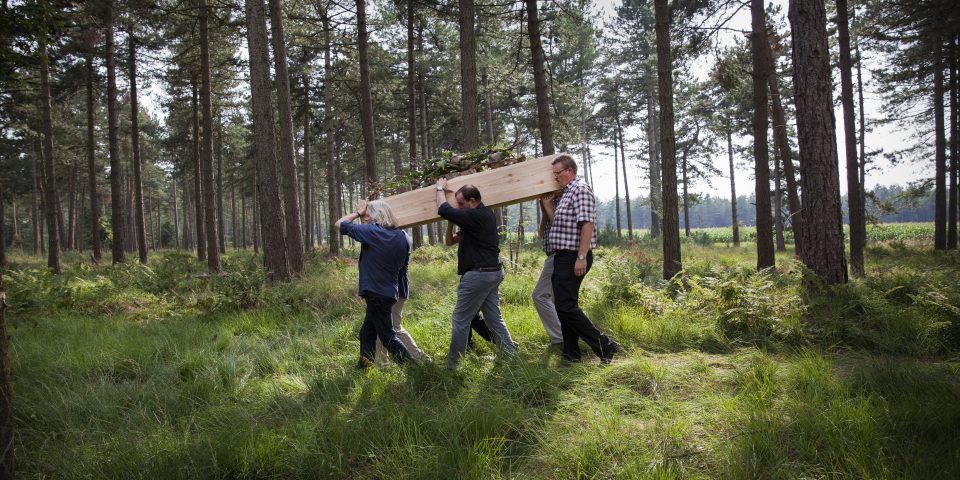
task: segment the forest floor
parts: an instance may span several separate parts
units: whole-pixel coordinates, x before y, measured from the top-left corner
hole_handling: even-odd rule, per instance
[[[355,369],[363,304],[356,294],[356,249],[339,258],[311,256],[306,277],[288,285],[270,285],[252,252],[225,254],[223,275],[209,275],[193,256],[178,251],[153,254],[150,265],[88,266],[79,255],[67,255],[64,275],[52,277],[36,257],[14,256],[5,280],[8,293],[17,473],[24,478],[545,478],[960,478],[960,255],[894,241],[868,247],[866,276],[839,287],[803,288],[810,275],[784,252],[773,270],[756,273],[754,246],[683,244],[683,278],[663,283],[657,246],[649,243],[601,247],[581,297],[589,317],[628,349],[605,367],[592,358],[569,366],[552,351],[529,296],[544,258],[532,245],[518,256],[500,290],[505,319],[519,347],[518,356],[507,359],[479,340],[459,371],[444,368],[457,280],[455,249],[427,246],[414,253],[404,325],[434,361],[408,366],[387,365],[361,372]]]

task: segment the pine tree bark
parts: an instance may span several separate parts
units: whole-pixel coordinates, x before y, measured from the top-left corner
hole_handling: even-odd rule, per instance
[[[407,2],[407,92],[408,154],[409,166],[412,171],[418,169],[417,146],[417,135],[416,112],[417,107],[415,82],[417,69],[415,50],[414,21],[416,20],[414,2]],[[421,248],[423,241],[422,228],[416,225],[413,229],[413,249]],[[414,189],[419,186],[412,182],[409,188]]]
[[[231,214],[231,234],[230,236],[232,245],[235,251],[238,250],[237,219],[236,199],[235,184],[235,180],[230,182],[230,192]]]
[[[223,202],[223,122],[221,117],[218,112],[216,130],[217,134],[216,147],[216,164],[217,168],[216,177],[216,197],[217,211],[216,215],[217,221],[217,229],[220,254],[226,253],[226,241],[225,220]]]
[[[221,271],[216,195],[213,170],[213,150],[214,140],[212,103],[211,94],[211,72],[209,52],[209,8],[205,0],[200,0],[199,17],[201,78],[199,95],[202,114],[202,125],[200,165],[202,184],[201,188],[203,201],[204,225],[205,229],[208,271],[216,273]]]
[[[304,246],[306,252],[312,252],[315,245],[315,235],[313,188],[313,170],[311,154],[311,122],[310,87],[308,74],[304,73],[302,76],[302,82],[304,90],[303,119],[303,146],[304,184],[303,188],[304,200]]]
[[[338,191],[341,184],[337,181],[335,151],[332,104],[333,96],[332,86],[333,82],[331,33],[329,12],[324,12],[323,18],[324,44],[324,115],[323,120],[324,144],[327,173],[327,198],[328,216],[331,220],[328,226],[328,247],[330,255],[338,255],[340,251],[340,238],[339,231],[333,225],[334,220],[342,217]]]
[[[615,215],[616,237],[619,239],[622,235],[621,231],[622,227],[621,221],[622,217],[621,212],[621,203],[619,186],[620,174],[619,169],[618,146],[617,144],[619,139],[617,134],[615,132],[613,138],[614,168],[615,190],[614,202],[615,208]]]
[[[100,219],[100,206],[98,197],[97,182],[98,169],[96,164],[95,147],[96,143],[95,134],[94,85],[96,78],[92,52],[88,52],[85,59],[87,76],[86,93],[87,121],[86,151],[88,170],[88,188],[90,200],[91,234],[91,256],[93,263],[99,265],[102,258]]]
[[[945,117],[944,107],[945,101],[944,93],[945,89],[943,71],[943,63],[942,40],[938,34],[933,37],[933,61],[934,85],[933,98],[935,129],[935,215],[934,246],[936,250],[945,250],[947,245],[947,227],[946,156]]]
[[[857,154],[857,140],[853,99],[852,66],[847,0],[836,0],[838,37],[840,54],[839,63],[841,82],[841,101],[843,112],[843,120],[845,144],[847,185],[850,255],[850,271],[856,278],[864,275],[864,252],[866,232],[864,201],[860,184],[859,165]]]
[[[358,36],[358,56],[360,76],[360,97],[361,123],[364,142],[365,180],[367,191],[371,191],[378,182],[374,121],[372,107],[372,96],[370,80],[368,53],[368,35],[366,23],[365,0],[356,0]]]
[[[688,177],[687,159],[688,149],[684,147],[682,154],[681,167],[682,201],[684,220],[684,233],[686,237],[690,237],[689,206]]]
[[[735,180],[735,168],[732,143],[732,129],[728,126],[726,133],[730,177],[731,200],[731,221],[733,237],[733,245],[738,248],[740,244],[739,225],[737,210],[737,198]]]
[[[667,0],[654,0],[657,52],[658,93],[660,112],[660,142],[662,166],[663,238],[663,279],[671,279],[682,269],[677,198],[676,140],[674,126],[672,55],[670,43],[670,13]]]
[[[773,199],[774,225],[776,252],[782,252],[786,251],[784,235],[784,227],[782,211],[782,202],[783,196],[781,174],[781,165],[780,158],[775,149],[773,153],[774,162],[773,181],[774,186]]]
[[[57,220],[59,203],[58,198],[54,157],[53,152],[53,134],[51,108],[51,97],[49,77],[49,64],[46,38],[40,40],[40,90],[42,140],[46,182],[45,190],[46,200],[46,217],[48,229],[48,257],[47,265],[54,274],[61,274],[60,257],[60,225]]]
[[[123,247],[124,234],[123,229],[123,213],[121,171],[121,165],[119,151],[118,118],[116,72],[114,49],[114,21],[112,4],[108,4],[106,11],[104,24],[105,34],[105,61],[107,69],[107,100],[111,193],[111,224],[113,237],[111,247],[112,263],[117,264],[125,261],[125,253]]]
[[[177,181],[174,177],[171,182],[172,190],[172,198],[171,202],[173,211],[172,213],[174,229],[174,242],[177,249],[183,248],[183,244],[181,243],[180,232],[180,222],[178,213],[177,196],[177,189],[176,187]]]
[[[631,207],[631,201],[629,192],[627,168],[625,149],[624,145],[625,141],[622,124],[620,118],[619,101],[615,106],[615,113],[617,130],[617,134],[619,138],[620,156],[622,165],[624,189],[625,209],[628,232],[628,238],[633,239],[633,229]]]
[[[663,210],[662,201],[662,189],[660,156],[658,150],[658,132],[657,125],[658,121],[654,99],[655,93],[652,82],[648,82],[647,115],[648,159],[649,164],[650,186],[651,226],[651,238],[660,238],[662,223],[661,214]]]
[[[767,140],[768,120],[768,98],[767,83],[769,74],[767,70],[770,63],[766,58],[768,52],[764,6],[763,0],[751,0],[751,12],[752,22],[751,45],[753,64],[752,82],[753,86],[753,149],[755,160],[755,166],[757,265],[758,270],[773,267],[775,263],[770,197],[769,153]]]
[[[194,202],[195,244],[199,261],[206,261],[206,244],[207,234],[204,219],[204,200],[205,196],[203,179],[202,152],[204,140],[200,130],[201,117],[200,108],[199,89],[196,76],[192,80],[192,127],[193,133],[191,154],[194,177],[194,185],[192,198]]]
[[[32,239],[32,253],[36,255],[40,254],[42,242],[41,237],[42,229],[40,223],[40,207],[39,203],[40,191],[40,183],[36,165],[42,156],[38,154],[37,158],[31,161],[32,188],[31,191],[31,217]],[[39,153],[39,148],[36,149]]]
[[[147,264],[148,260],[142,179],[142,171],[139,126],[139,112],[137,86],[136,42],[132,24],[128,36],[128,60],[130,91],[131,117],[131,138],[134,202],[134,211],[135,231],[140,264]]]
[[[284,214],[282,206],[277,175],[277,161],[275,150],[273,108],[271,104],[271,83],[269,73],[269,57],[263,0],[246,0],[247,27],[252,105],[252,116],[254,131],[254,155],[257,167],[257,186],[260,208],[259,214],[261,226],[260,233],[263,241],[264,263],[271,278],[276,281],[289,281],[292,277],[287,260],[287,241],[300,244],[300,236],[288,239],[285,237]]]
[[[555,149],[552,126],[551,115],[549,108],[549,98],[545,67],[545,57],[540,35],[540,22],[538,17],[537,0],[526,0],[528,29],[534,77],[538,119],[538,125],[541,135],[542,152],[544,156],[555,154]]]
[[[72,163],[70,172],[68,196],[68,210],[66,223],[67,229],[66,241],[64,243],[66,250],[77,250],[77,227],[76,223],[77,215],[77,207],[79,163]]]
[[[472,151],[480,148],[479,127],[476,54],[477,46],[475,27],[475,9],[474,0],[459,0],[459,34],[461,97],[461,110],[463,129],[463,151]]]
[[[839,188],[839,174],[835,124],[833,114],[830,57],[826,33],[826,15],[822,1],[790,0],[789,17],[792,34],[793,58],[803,212],[816,212],[803,218],[804,231],[801,259],[825,284],[839,284],[848,281],[844,251]]]
[[[957,38],[953,38],[951,43],[950,56],[951,61],[950,70],[950,117],[949,121],[950,135],[950,180],[947,219],[947,249],[958,249],[958,199],[958,160],[960,160],[960,148],[958,144],[960,133],[958,109],[960,109],[960,99],[958,99],[958,59]]]
[[[783,173],[787,190],[787,196],[790,215],[790,220],[794,233],[795,251],[798,255],[802,248],[802,214],[800,205],[800,195],[795,173],[792,154],[787,134],[785,114],[782,104],[782,100],[777,73],[773,60],[772,51],[769,40],[763,43],[767,50],[766,58],[768,62],[768,83],[773,124],[773,139],[783,165]]]
[[[299,180],[295,148],[294,132],[287,53],[280,0],[269,0],[271,35],[273,51],[277,105],[277,112],[279,116],[279,166],[286,232],[287,259],[291,275],[297,278],[303,274],[305,266],[302,226],[301,222]],[[372,135],[372,105],[368,105],[371,123]],[[369,71],[366,88],[369,94]]]

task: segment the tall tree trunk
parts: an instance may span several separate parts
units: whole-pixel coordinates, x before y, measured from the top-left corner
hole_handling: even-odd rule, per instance
[[[40,42],[40,91],[42,140],[46,182],[45,190],[46,198],[46,217],[48,229],[48,260],[47,265],[55,275],[61,273],[60,258],[60,232],[57,220],[59,200],[56,180],[55,163],[53,155],[53,140],[51,106],[51,96],[49,78],[49,69],[47,47],[47,41],[44,37]]]
[[[231,214],[231,234],[230,236],[232,245],[235,251],[238,250],[237,225],[236,193],[235,190],[235,180],[230,182],[230,192]]]
[[[657,118],[654,100],[655,95],[652,82],[648,82],[647,117],[648,159],[649,164],[650,186],[651,238],[660,238],[661,234],[662,193],[660,159],[657,147]]]
[[[946,249],[947,198],[946,191],[946,139],[945,134],[944,89],[942,39],[936,34],[933,40],[934,97],[933,102],[934,106],[935,134],[935,217],[934,246],[937,251]]]
[[[77,212],[78,179],[79,173],[79,163],[72,163],[69,181],[68,200],[67,233],[65,245],[67,250],[77,250],[77,226],[76,224]]]
[[[206,240],[207,236],[204,219],[204,201],[205,195],[203,178],[202,155],[203,136],[200,131],[200,109],[199,90],[195,77],[192,82],[192,127],[193,131],[192,146],[192,162],[194,177],[194,187],[193,191],[195,234],[196,245],[198,260],[206,261]]]
[[[948,224],[947,241],[947,249],[958,249],[958,197],[958,161],[960,157],[960,153],[958,144],[960,133],[958,110],[960,106],[960,100],[958,100],[958,59],[957,38],[953,38],[951,43],[950,56],[951,61],[950,70],[950,118],[949,122],[950,134],[950,181],[947,220]]]
[[[331,38],[331,30],[329,22],[329,12],[325,11],[323,15],[324,45],[324,112],[323,123],[325,156],[327,172],[327,197],[328,216],[331,220],[328,226],[328,248],[331,255],[338,255],[340,251],[340,234],[333,224],[334,220],[341,217],[340,201],[338,191],[341,184],[337,182],[335,152],[334,131],[332,105],[333,95],[332,88],[333,78],[331,58],[332,53]]]
[[[407,88],[408,158],[411,171],[419,169],[417,154],[417,126],[416,122],[417,98],[415,83],[417,71],[415,52],[415,37],[414,33],[415,9],[413,2],[407,2]],[[423,236],[421,227],[417,226],[413,228],[413,249],[421,248],[423,241]],[[411,182],[410,189],[416,189],[418,185]]]
[[[472,151],[479,148],[479,121],[478,110],[476,53],[477,45],[475,29],[475,11],[474,0],[459,0],[459,35],[461,90],[461,107],[463,130],[463,151]]]
[[[171,177],[172,193],[173,222],[174,224],[175,247],[178,249],[182,248],[182,245],[180,237],[180,223],[178,213],[176,179]]]
[[[295,148],[294,132],[287,55],[280,0],[269,0],[271,35],[274,57],[275,84],[277,89],[277,112],[279,116],[279,164],[286,233],[287,262],[292,276],[297,277],[302,275],[305,267],[302,225],[301,224],[299,180]],[[369,94],[369,72],[366,88]],[[370,112],[372,136],[372,106]],[[366,62],[364,51],[362,62]]]
[[[663,207],[663,279],[670,279],[682,270],[677,199],[676,158],[676,140],[674,126],[672,58],[670,39],[670,13],[667,0],[654,0],[655,11],[657,54],[658,91],[660,112],[660,142],[662,165],[663,191],[662,195]]]
[[[847,279],[846,261],[844,255],[837,146],[833,110],[829,51],[826,34],[826,17],[823,2],[791,0],[789,10],[792,38],[798,137],[799,146],[803,211],[817,213],[803,218],[803,245],[800,259],[826,284],[846,283]]]
[[[535,94],[537,103],[538,127],[540,131],[543,155],[551,155],[555,153],[551,116],[549,108],[549,98],[545,67],[545,57],[540,36],[540,27],[537,6],[537,0],[526,0],[526,5],[528,29],[535,86]]]
[[[617,128],[617,134],[619,138],[620,155],[622,166],[624,185],[625,211],[629,238],[633,239],[633,228],[631,208],[631,202],[628,183],[628,177],[625,150],[625,140],[620,117],[619,102],[615,107],[616,124]]]
[[[847,0],[836,0],[838,37],[840,54],[839,65],[841,81],[841,102],[843,110],[843,119],[846,160],[850,255],[850,272],[858,278],[864,274],[864,252],[866,232],[864,201],[859,178],[860,165],[857,155],[857,140],[853,99],[852,66]]]
[[[285,239],[284,213],[281,205],[280,188],[277,176],[277,162],[275,147],[273,109],[271,103],[271,83],[269,73],[269,57],[263,0],[246,0],[246,9],[248,28],[248,47],[250,54],[250,73],[254,136],[254,155],[257,167],[257,186],[260,208],[259,214],[261,226],[260,235],[262,235],[265,267],[273,280],[289,281],[292,277],[287,260],[287,241],[300,244],[300,236]]]
[[[775,258],[771,214],[770,191],[769,156],[767,139],[768,121],[768,93],[767,88],[769,60],[765,59],[768,52],[764,4],[763,0],[751,0],[752,31],[751,38],[751,46],[754,72],[752,77],[753,91],[753,149],[755,161],[757,268],[763,269],[775,266]]]
[[[45,224],[46,220],[46,187],[45,189],[46,178],[44,172],[44,158],[42,142],[41,138],[37,137],[33,141],[34,145],[35,161],[33,166],[35,174],[34,190],[37,196],[36,200],[37,202],[39,215],[36,223],[39,230],[39,245],[41,254],[45,256],[47,251],[45,234],[46,230]]]
[[[252,241],[255,255],[260,253],[260,246],[262,242],[260,224],[261,226],[261,217],[259,195],[258,191],[259,185],[258,176],[255,176],[255,186],[253,190],[253,218],[251,219],[252,235]]]
[[[192,207],[192,201],[193,195],[191,191],[190,186],[186,178],[183,178],[183,201],[183,248],[186,250],[194,250],[194,244],[192,228],[195,227],[191,217]],[[184,173],[184,177],[186,177],[187,173]]]
[[[221,268],[217,212],[218,207],[217,198],[220,192],[215,188],[214,173],[214,139],[212,101],[211,96],[212,82],[209,49],[209,8],[205,0],[200,0],[200,19],[199,23],[201,76],[200,89],[200,100],[202,115],[201,160],[201,170],[204,211],[204,220],[206,237],[208,270],[215,273],[220,272]]]
[[[135,223],[133,214],[134,210],[134,198],[133,177],[125,173],[124,177],[125,190],[124,194],[125,206],[124,210],[125,214],[124,219],[126,231],[125,236],[126,243],[125,248],[127,252],[131,253],[137,250],[137,245]]]
[[[313,170],[311,154],[311,148],[312,144],[311,139],[312,133],[310,128],[311,122],[310,87],[308,74],[304,73],[302,76],[302,82],[304,90],[303,121],[303,131],[304,199],[304,228],[305,232],[304,245],[306,252],[312,252],[315,245],[315,235],[313,187]]]
[[[148,260],[142,179],[142,170],[139,131],[139,112],[137,90],[136,43],[132,24],[128,36],[128,60],[130,91],[131,117],[131,138],[134,202],[134,208],[133,212],[135,223],[135,230],[140,264],[147,264]]]
[[[365,186],[368,191],[372,191],[374,186],[378,183],[374,121],[372,107],[372,96],[370,80],[368,53],[368,35],[366,23],[365,0],[356,0],[358,37],[358,56],[360,76],[360,99],[361,123],[364,142],[365,176]]]
[[[859,40],[854,43],[856,54],[857,85],[858,93],[859,141],[859,163],[858,167],[859,177],[859,183],[861,190],[861,197],[866,203],[865,174],[865,170],[867,162],[865,144],[865,137],[866,133],[865,122],[864,92],[862,76],[862,59],[859,48]]]
[[[242,191],[240,197],[241,204],[240,208],[241,216],[241,241],[242,249],[245,250],[247,249],[247,216],[246,218],[247,211],[246,200],[247,196]]]
[[[800,197],[794,167],[792,154],[787,134],[785,114],[782,104],[782,100],[777,73],[773,59],[769,38],[763,45],[767,50],[766,59],[768,63],[768,85],[770,92],[770,100],[773,123],[773,133],[774,143],[782,161],[787,191],[788,204],[790,213],[790,220],[794,233],[795,250],[798,255],[802,248],[802,226]]]
[[[687,158],[688,148],[684,148],[682,153],[681,168],[682,200],[684,216],[684,232],[686,237],[690,237],[689,206],[688,177]]]
[[[217,221],[217,229],[220,253],[226,252],[226,240],[225,221],[223,205],[223,122],[219,112],[216,119],[218,119],[216,130],[217,134],[216,147],[216,163],[217,167],[216,178],[216,195],[217,211],[216,215]]]
[[[615,194],[614,198],[616,221],[615,220],[616,228],[616,234],[617,238],[621,238],[621,229],[622,231],[621,218],[622,218],[620,204],[621,206],[619,184],[620,175],[619,171],[618,146],[618,136],[615,131],[613,138],[614,167],[615,189]]]
[[[731,220],[734,246],[739,247],[740,243],[739,226],[737,211],[737,198],[735,182],[735,169],[732,142],[732,129],[728,126],[726,131],[730,178],[731,200]]]
[[[94,264],[99,264],[102,258],[100,234],[100,207],[97,190],[97,176],[99,172],[96,164],[95,147],[96,143],[95,134],[94,95],[94,85],[96,78],[93,62],[93,54],[88,52],[86,56],[87,81],[86,90],[87,124],[86,151],[88,170],[88,179],[90,203],[92,260]]]
[[[781,175],[781,165],[780,158],[777,154],[776,149],[773,153],[774,161],[774,191],[773,198],[774,226],[776,250],[780,252],[786,251],[784,235],[784,227],[782,211],[782,203],[783,197]]]
[[[31,216],[32,238],[32,253],[35,255],[40,255],[42,242],[41,237],[42,229],[40,223],[40,208],[39,204],[40,190],[40,181],[37,169],[37,163],[42,157],[42,155],[38,155],[31,163],[31,171],[33,183],[33,187],[31,193]],[[39,152],[39,148],[35,149]]]

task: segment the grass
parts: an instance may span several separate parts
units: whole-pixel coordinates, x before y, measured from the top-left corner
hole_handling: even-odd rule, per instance
[[[960,390],[960,257],[894,241],[869,247],[867,277],[811,295],[801,288],[804,268],[782,255],[775,269],[755,273],[752,247],[684,245],[685,274],[675,283],[662,282],[656,245],[602,247],[581,296],[590,318],[629,349],[607,368],[591,361],[566,367],[544,349],[548,341],[529,297],[543,256],[526,249],[500,289],[505,317],[520,348],[517,358],[498,358],[488,345],[479,345],[457,372],[444,369],[456,280],[454,250],[430,246],[415,252],[405,326],[435,362],[404,367],[392,365],[362,373],[353,369],[363,305],[355,296],[356,267],[353,259],[311,257],[306,278],[289,285],[268,285],[255,257],[244,252],[225,255],[225,275],[211,276],[188,254],[168,252],[152,257],[151,266],[90,267],[70,255],[62,277],[45,274],[41,259],[15,255],[7,276],[18,474],[32,478],[768,478],[960,478]]]

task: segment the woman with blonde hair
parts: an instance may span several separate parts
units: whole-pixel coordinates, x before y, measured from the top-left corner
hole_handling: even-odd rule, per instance
[[[357,211],[341,218],[334,225],[343,235],[347,235],[361,244],[359,264],[359,295],[366,301],[366,314],[359,333],[360,349],[358,368],[368,368],[374,364],[377,339],[382,343],[399,364],[413,358],[409,349],[397,334],[392,317],[392,309],[401,296],[405,297],[411,244],[405,232],[396,228],[399,223],[389,206],[381,200],[368,202],[361,200],[357,202]],[[422,354],[410,336],[415,351]],[[359,218],[363,220],[361,224],[351,223]]]

